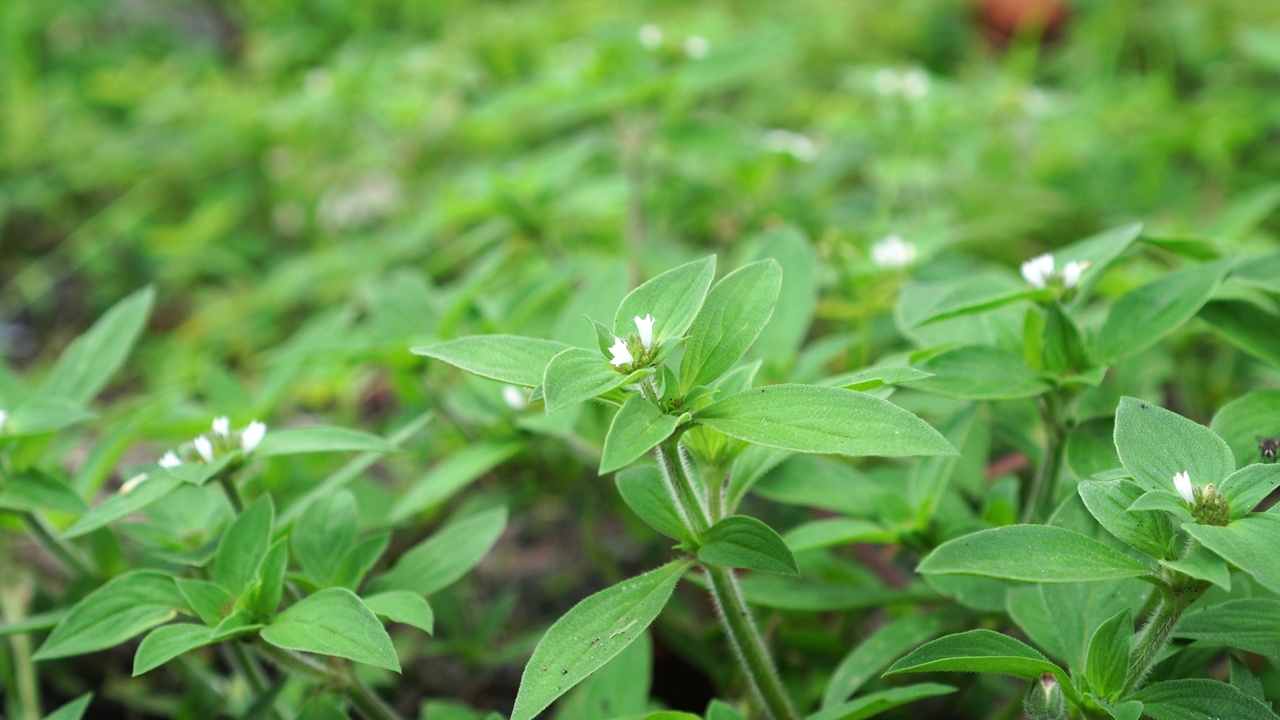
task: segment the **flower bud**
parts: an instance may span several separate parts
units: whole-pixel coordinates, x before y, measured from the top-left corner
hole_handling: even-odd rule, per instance
[[[1024,711],[1030,720],[1067,720],[1068,716],[1064,695],[1055,677],[1049,673],[1045,673],[1038,682],[1033,683],[1024,701]]]

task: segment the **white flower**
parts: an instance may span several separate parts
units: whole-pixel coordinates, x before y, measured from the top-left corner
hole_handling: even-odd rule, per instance
[[[158,465],[163,468],[170,469],[182,465],[182,461],[173,450],[169,450],[158,460]]]
[[[214,458],[214,450],[211,441],[206,437],[202,435],[197,437],[193,441],[193,445],[200,456],[206,462],[212,462]]]
[[[654,50],[661,46],[663,39],[663,33],[661,29],[658,25],[651,23],[647,23],[640,28],[638,36],[640,42],[643,47],[649,50]]]
[[[217,435],[223,437],[228,437],[230,430],[229,418],[225,416],[221,416],[214,419],[212,425],[213,432]]]
[[[613,356],[610,362],[615,366],[620,366],[632,363],[634,359],[623,339],[615,337],[615,344],[608,349]]]
[[[710,50],[710,44],[708,39],[699,35],[695,35],[687,38],[684,43],[684,51],[686,55],[692,59],[701,59],[707,56]]]
[[[883,97],[887,97],[898,94],[902,87],[902,80],[897,71],[889,68],[883,68],[876,71],[873,77],[873,85],[877,94]]]
[[[514,410],[519,411],[525,409],[528,403],[527,395],[521,389],[513,385],[508,384],[503,386],[502,391],[502,397],[505,403]]]
[[[1028,283],[1034,287],[1040,289],[1045,288],[1049,279],[1054,275],[1054,259],[1052,254],[1044,254],[1023,263],[1021,267],[1021,273]]]
[[[0,410],[0,432],[3,432],[4,427],[7,422],[8,418],[8,412],[4,410]]]
[[[641,343],[646,350],[651,350],[653,345],[653,327],[655,320],[649,313],[643,319],[638,316],[634,317],[634,321],[637,327]]]
[[[904,97],[910,100],[918,100],[924,97],[928,93],[930,85],[929,77],[924,71],[917,69],[912,69],[903,74],[901,78],[901,92]]]
[[[896,233],[887,236],[871,247],[872,261],[881,268],[899,268],[907,266],[913,263],[917,256],[917,249],[912,243],[906,242]]]
[[[1194,495],[1194,490],[1187,470],[1175,474],[1173,478],[1175,488],[1181,497],[1189,504],[1194,504],[1195,500]]]
[[[770,129],[763,134],[763,142],[766,148],[772,152],[789,154],[795,159],[801,162],[811,162],[817,157],[817,146],[809,137],[803,134],[781,129]]]
[[[124,482],[118,490],[119,494],[126,495],[133,491],[139,485],[148,479],[148,473],[141,473]]]
[[[1088,266],[1087,262],[1083,262],[1073,261],[1067,262],[1062,271],[1062,277],[1065,288],[1074,288],[1079,282],[1082,273]]]
[[[263,423],[255,420],[241,432],[241,447],[244,454],[249,454],[257,447],[264,437],[268,427]]]

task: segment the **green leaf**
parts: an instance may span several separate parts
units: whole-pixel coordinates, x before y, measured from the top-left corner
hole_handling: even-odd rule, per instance
[[[1200,311],[1199,316],[1213,330],[1238,348],[1275,367],[1280,367],[1280,317],[1261,308],[1256,303],[1234,300],[1208,302]]]
[[[872,367],[821,380],[818,384],[826,386],[840,387],[851,390],[864,391],[886,386],[903,384],[932,377],[931,373],[925,372],[912,367],[900,366]]]
[[[1229,718],[1233,720],[1275,720],[1277,716],[1267,706],[1234,687],[1218,681],[1206,679],[1179,679],[1156,683],[1128,696],[1127,700],[1141,702],[1143,706],[1143,715],[1154,720],[1203,720],[1207,718]]]
[[[272,544],[260,565],[257,577],[257,581],[250,598],[249,608],[253,615],[257,617],[274,615],[281,602],[285,577],[289,558],[288,539],[282,538]]]
[[[896,658],[912,648],[934,637],[955,623],[941,612],[928,612],[900,617],[877,629],[844,657],[834,671],[823,694],[822,705],[824,709],[834,707],[848,699]]]
[[[975,575],[1028,582],[1053,583],[1087,582],[1137,577],[1151,573],[1151,568],[1095,540],[1067,529],[1042,525],[1014,525],[978,531],[943,543],[920,562],[918,572],[926,574],[954,574]]]
[[[1120,468],[1122,464],[1116,451],[1114,440],[1114,419],[1110,417],[1091,419],[1077,424],[1071,428],[1066,445],[1066,463],[1071,472],[1082,481],[1088,480],[1100,473]]]
[[[734,515],[718,521],[704,533],[697,554],[698,559],[704,563],[734,568],[750,569],[773,573],[798,576],[799,570],[792,553],[778,533],[761,521],[747,516]]]
[[[8,622],[0,622],[0,637],[44,631],[53,628],[68,613],[64,608],[30,615]]]
[[[201,620],[211,627],[217,625],[232,611],[236,598],[222,586],[210,581],[177,577],[175,581],[177,587],[191,609]]]
[[[4,437],[21,437],[38,435],[55,432],[92,419],[96,416],[76,402],[56,397],[34,397],[25,401],[11,410],[3,429]]]
[[[1162,277],[1127,294],[1115,303],[1098,335],[1097,354],[1102,364],[1113,364],[1152,345],[1190,320],[1220,285],[1230,265],[1223,261],[1190,267]]]
[[[593,398],[625,385],[637,382],[653,372],[649,367],[626,375],[617,372],[606,359],[597,353],[579,348],[570,348],[555,356],[546,367],[543,383],[546,410],[547,414],[572,404]]]
[[[1265,691],[1261,681],[1249,668],[1246,664],[1233,654],[1230,658],[1230,684],[1238,688],[1247,695],[1264,702],[1266,701]]]
[[[511,720],[531,720],[560,696],[616,656],[643,633],[658,615],[670,597],[677,582],[690,565],[687,561],[677,561],[599,592],[583,600],[553,624],[539,643],[525,668]]]
[[[389,572],[374,579],[369,588],[370,592],[376,593],[392,590],[408,590],[423,596],[428,596],[452,584],[472,569],[489,551],[499,538],[506,525],[507,512],[505,507],[497,507],[448,524],[432,536],[404,553]]]
[[[132,675],[136,677],[150,671],[191,650],[243,635],[250,634],[261,628],[257,625],[245,625],[225,629],[221,629],[188,623],[178,623],[154,629],[144,637],[135,654]]]
[[[376,614],[392,621],[409,625],[417,628],[428,634],[433,634],[434,622],[433,612],[429,604],[422,596],[412,592],[401,590],[393,590],[364,598],[365,604]]]
[[[495,468],[521,450],[521,443],[478,442],[450,455],[431,468],[423,478],[414,482],[398,499],[391,509],[387,522],[396,525],[420,513],[437,508],[467,486]]]
[[[1268,513],[1250,515],[1232,522],[1228,527],[1221,527],[1184,523],[1183,528],[1206,547],[1240,569],[1248,573],[1261,584],[1274,592],[1280,593],[1280,564],[1276,563],[1276,548],[1280,546],[1280,515]]]
[[[1046,290],[1032,288],[1002,273],[985,272],[981,274],[939,282],[917,283],[917,290],[923,293],[927,301],[911,312],[909,317],[904,316],[910,323],[910,327],[921,327],[944,320],[991,311],[1016,302],[1050,295]]]
[[[257,457],[269,457],[312,453],[335,452],[370,452],[387,453],[395,451],[396,447],[383,438],[363,431],[338,427],[315,426],[305,428],[274,430],[267,433],[254,453]]]
[[[1143,705],[1141,702],[1129,701],[1121,703],[1113,703],[1109,702],[1105,699],[1089,696],[1114,720],[1138,720],[1142,717]]]
[[[1176,549],[1172,547],[1174,528],[1167,514],[1160,512],[1129,510],[1134,502],[1145,493],[1134,481],[1126,480],[1085,480],[1077,486],[1078,493],[1091,514],[1104,528],[1118,539],[1147,554],[1157,558],[1168,558],[1176,554]]]
[[[118,520],[134,514],[163,498],[185,484],[182,481],[169,475],[156,472],[128,493],[114,493],[98,505],[92,508],[63,533],[63,537],[71,539],[85,535]]]
[[[952,693],[956,691],[954,687],[933,683],[921,683],[876,692],[838,706],[825,709],[807,716],[806,720],[861,720],[872,717],[896,707],[928,698]]]
[[[922,420],[903,409],[870,395],[836,388],[800,385],[776,385],[747,391],[729,396],[697,412],[694,418],[702,424],[732,437],[761,445],[800,452],[840,454],[854,456],[874,455],[888,457],[955,454],[955,450],[939,433]]]
[[[603,475],[625,467],[642,456],[672,434],[679,423],[678,417],[664,413],[637,392],[627,400],[615,415],[606,435],[598,474]]]
[[[747,720],[736,709],[720,700],[716,699],[711,701],[708,707],[706,716],[707,720]]]
[[[956,672],[989,672],[1030,679],[1039,679],[1045,672],[1054,675],[1068,698],[1075,698],[1077,693],[1067,674],[1037,651],[1024,643],[1008,636],[985,629],[979,629],[944,637],[926,644],[894,663],[884,675],[915,672],[951,671]]]
[[[1089,369],[1092,365],[1088,350],[1080,330],[1071,316],[1067,314],[1056,301],[1047,306],[1042,355],[1044,367],[1047,371],[1063,377],[1073,376]]]
[[[0,510],[30,511],[35,512],[47,510],[74,514],[85,512],[87,507],[82,499],[69,487],[55,478],[35,469],[29,469],[6,474],[0,481]]]
[[[69,400],[78,405],[86,404],[93,399],[122,365],[145,326],[154,301],[154,288],[148,287],[125,298],[111,308],[86,332],[75,340],[59,358],[41,387],[40,395]]]
[[[1093,693],[1106,697],[1118,697],[1123,688],[1129,667],[1130,645],[1133,634],[1133,623],[1132,612],[1126,608],[1099,626],[1090,640],[1085,667],[1085,676],[1088,686]]]
[[[115,646],[151,628],[173,619],[179,611],[188,612],[187,604],[169,575],[155,571],[134,571],[114,578],[79,601],[56,626],[34,656],[34,660],[46,660],[85,654]]]
[[[677,507],[658,468],[653,466],[643,466],[628,469],[615,475],[615,480],[620,494],[627,505],[643,521],[655,530],[668,537],[692,546],[693,540],[686,531]]]
[[[571,347],[564,343],[549,340],[509,335],[481,335],[461,338],[428,346],[412,348],[411,352],[443,361],[470,373],[501,382],[532,388],[542,383],[544,370],[555,355]]]
[[[165,475],[175,478],[192,485],[201,486],[218,476],[234,462],[237,462],[243,458],[237,453],[229,453],[217,458],[211,463],[186,463],[170,468],[161,468],[153,473],[153,477],[157,475]]]
[[[1280,658],[1280,623],[1275,622],[1280,616],[1280,600],[1265,598],[1251,598],[1228,601],[1187,613],[1180,621],[1175,630],[1175,635],[1213,645],[1244,650],[1273,658]]]
[[[1200,580],[1204,580],[1220,587],[1225,591],[1231,591],[1230,569],[1226,561],[1202,545],[1197,545],[1189,556],[1173,560],[1160,560],[1161,565]]]
[[[809,550],[856,543],[891,543],[897,540],[898,534],[877,523],[864,520],[847,518],[832,518],[813,521],[792,528],[783,534],[783,540],[793,553]]]
[[[1236,460],[1236,466],[1242,468],[1250,464],[1262,462],[1258,438],[1280,437],[1280,418],[1276,418],[1276,408],[1280,406],[1280,390],[1257,390],[1240,397],[1225,405],[1215,414],[1210,425],[1211,429],[1228,443]]]
[[[81,720],[87,708],[93,697],[93,693],[85,693],[62,706],[55,711],[45,716],[43,720]]]
[[[908,478],[907,499],[916,518],[916,528],[923,530],[929,527],[935,520],[935,514],[944,492],[950,483],[961,456],[955,455],[924,458],[915,465]],[[977,405],[971,405],[948,420],[942,431],[945,438],[953,447],[962,448],[970,435],[977,413]]]
[[[967,399],[1010,399],[1040,396],[1052,387],[1038,372],[1029,367],[1017,356],[995,347],[983,345],[967,345],[939,354],[919,364],[921,369],[935,376],[916,382],[914,388],[946,396]]]
[[[346,554],[355,546],[357,537],[358,505],[355,497],[349,490],[343,490],[330,497],[312,502],[295,525],[291,535],[293,554],[305,573],[319,586],[328,586],[338,565]]]
[[[268,551],[274,515],[274,508],[270,496],[263,494],[230,523],[220,540],[213,560],[212,573],[214,580],[238,599],[257,578],[259,568]]]
[[[626,718],[642,715],[649,704],[653,657],[649,633],[641,632],[635,640],[615,657],[575,687],[573,691],[557,704],[556,720]]]
[[[1237,519],[1248,514],[1280,485],[1280,464],[1254,464],[1245,467],[1230,475],[1217,486],[1216,492],[1224,497],[1230,505],[1230,514],[1232,519]]]
[[[331,581],[333,586],[355,590],[363,581],[368,572],[373,568],[388,546],[391,532],[383,531],[363,540],[345,554],[337,566]]]
[[[680,369],[680,396],[699,385],[709,385],[735,365],[744,355],[759,335],[772,314],[782,284],[782,269],[775,260],[763,260],[745,266],[727,275],[712,288],[689,332]]]
[[[1072,261],[1087,263],[1088,268],[1082,275],[1077,297],[1082,298],[1086,297],[1111,263],[1125,251],[1140,235],[1143,227],[1141,223],[1132,223],[1101,232],[1060,249],[1054,253],[1056,263],[1061,267]]]
[[[1116,415],[1115,442],[1120,459],[1135,481],[1148,490],[1160,490],[1175,494],[1173,478],[1176,473],[1187,471],[1194,486],[1202,486],[1209,483],[1219,483],[1235,470],[1234,458],[1227,444],[1208,428],[1150,403],[1129,397],[1121,399]]]
[[[754,257],[758,259],[772,258],[778,262],[782,270],[781,289],[772,315],[757,341],[754,354],[769,359],[772,364],[790,362],[809,331],[818,297],[818,259],[812,246],[802,232],[792,226],[783,226],[764,233]]]
[[[1007,612],[1032,643],[1040,650],[1062,661],[1078,677],[1086,667],[1089,644],[1098,628],[1117,613],[1127,610],[1138,611],[1151,595],[1151,584],[1137,580],[1121,580],[1112,582],[1094,582],[1023,585],[1010,588],[1006,602]],[[1063,612],[1061,608],[1073,608],[1071,613]]]
[[[634,318],[650,315],[654,318],[653,336],[655,343],[683,336],[698,315],[715,274],[716,258],[712,255],[667,271],[642,284],[624,298],[616,313],[613,324],[613,335],[623,338],[636,332]]]
[[[259,632],[263,640],[277,647],[340,657],[378,667],[400,672],[400,664],[389,636],[372,611],[352,592],[343,588],[328,588],[306,598],[282,612]]]

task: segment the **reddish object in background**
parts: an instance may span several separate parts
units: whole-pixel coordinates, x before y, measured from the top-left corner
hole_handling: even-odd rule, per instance
[[[1066,0],[979,0],[979,18],[983,33],[992,44],[1003,49],[1020,33],[1038,34],[1042,43],[1054,40],[1061,36],[1068,16],[1068,5]]]

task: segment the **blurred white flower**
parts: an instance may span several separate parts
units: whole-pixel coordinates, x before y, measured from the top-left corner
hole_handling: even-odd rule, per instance
[[[212,423],[212,429],[215,434],[222,437],[228,437],[230,432],[230,422],[228,416],[221,416],[214,419]]]
[[[508,384],[503,386],[502,391],[502,398],[507,405],[514,410],[519,411],[523,410],[527,407],[528,399],[524,391],[520,388],[513,385]]]
[[[872,246],[871,251],[873,263],[882,268],[900,268],[912,264],[917,258],[917,250],[914,244],[905,241],[896,233],[887,236],[879,242]]]
[[[1195,504],[1194,489],[1187,471],[1183,471],[1175,474],[1173,480],[1175,488],[1181,497],[1189,504]]]
[[[119,494],[126,495],[133,491],[139,485],[146,481],[149,477],[147,473],[140,473],[123,483],[118,490]]]
[[[661,46],[663,39],[663,33],[661,29],[658,25],[651,23],[646,23],[640,29],[638,35],[641,45],[648,50],[654,50]]]
[[[168,469],[174,468],[182,465],[182,461],[173,450],[169,450],[158,460],[158,465],[163,468]]]
[[[923,71],[919,69],[913,69],[904,73],[901,77],[901,92],[903,96],[909,100],[918,100],[924,97],[928,92],[930,88],[930,83],[928,75]]]
[[[655,320],[649,313],[643,318],[636,316],[634,319],[642,345],[647,350],[651,350],[653,341],[653,327]]]
[[[2,433],[7,422],[8,418],[8,412],[5,410],[0,410],[0,433]]]
[[[257,447],[264,437],[268,427],[263,423],[255,420],[241,432],[241,447],[244,454],[249,454]]]
[[[632,363],[634,359],[629,350],[625,341],[621,338],[615,337],[615,344],[608,349],[613,356],[610,362],[615,366],[620,366]]]
[[[403,201],[403,189],[396,177],[386,174],[367,176],[350,186],[328,190],[322,198],[317,209],[317,214],[322,224],[330,230],[339,230],[367,225],[387,215],[397,208]]]
[[[704,58],[709,54],[710,48],[710,43],[708,39],[700,35],[693,35],[686,39],[683,46],[685,54],[690,58],[695,60]]]
[[[1079,283],[1082,273],[1088,266],[1087,262],[1084,263],[1072,260],[1065,264],[1061,274],[1065,288],[1073,288]]]
[[[214,458],[214,450],[211,441],[202,435],[197,437],[193,441],[193,445],[200,457],[206,462],[212,462]]]
[[[766,148],[773,152],[789,154],[795,159],[802,162],[810,162],[817,157],[817,145],[806,135],[782,129],[770,129],[763,134],[763,142]]]
[[[1040,289],[1045,288],[1047,283],[1054,273],[1054,259],[1052,254],[1043,254],[1021,264],[1021,273],[1025,280],[1034,287]]]
[[[899,93],[902,87],[902,81],[898,72],[890,68],[883,68],[876,71],[873,77],[873,86],[877,94],[883,97],[887,97],[895,95]]]

